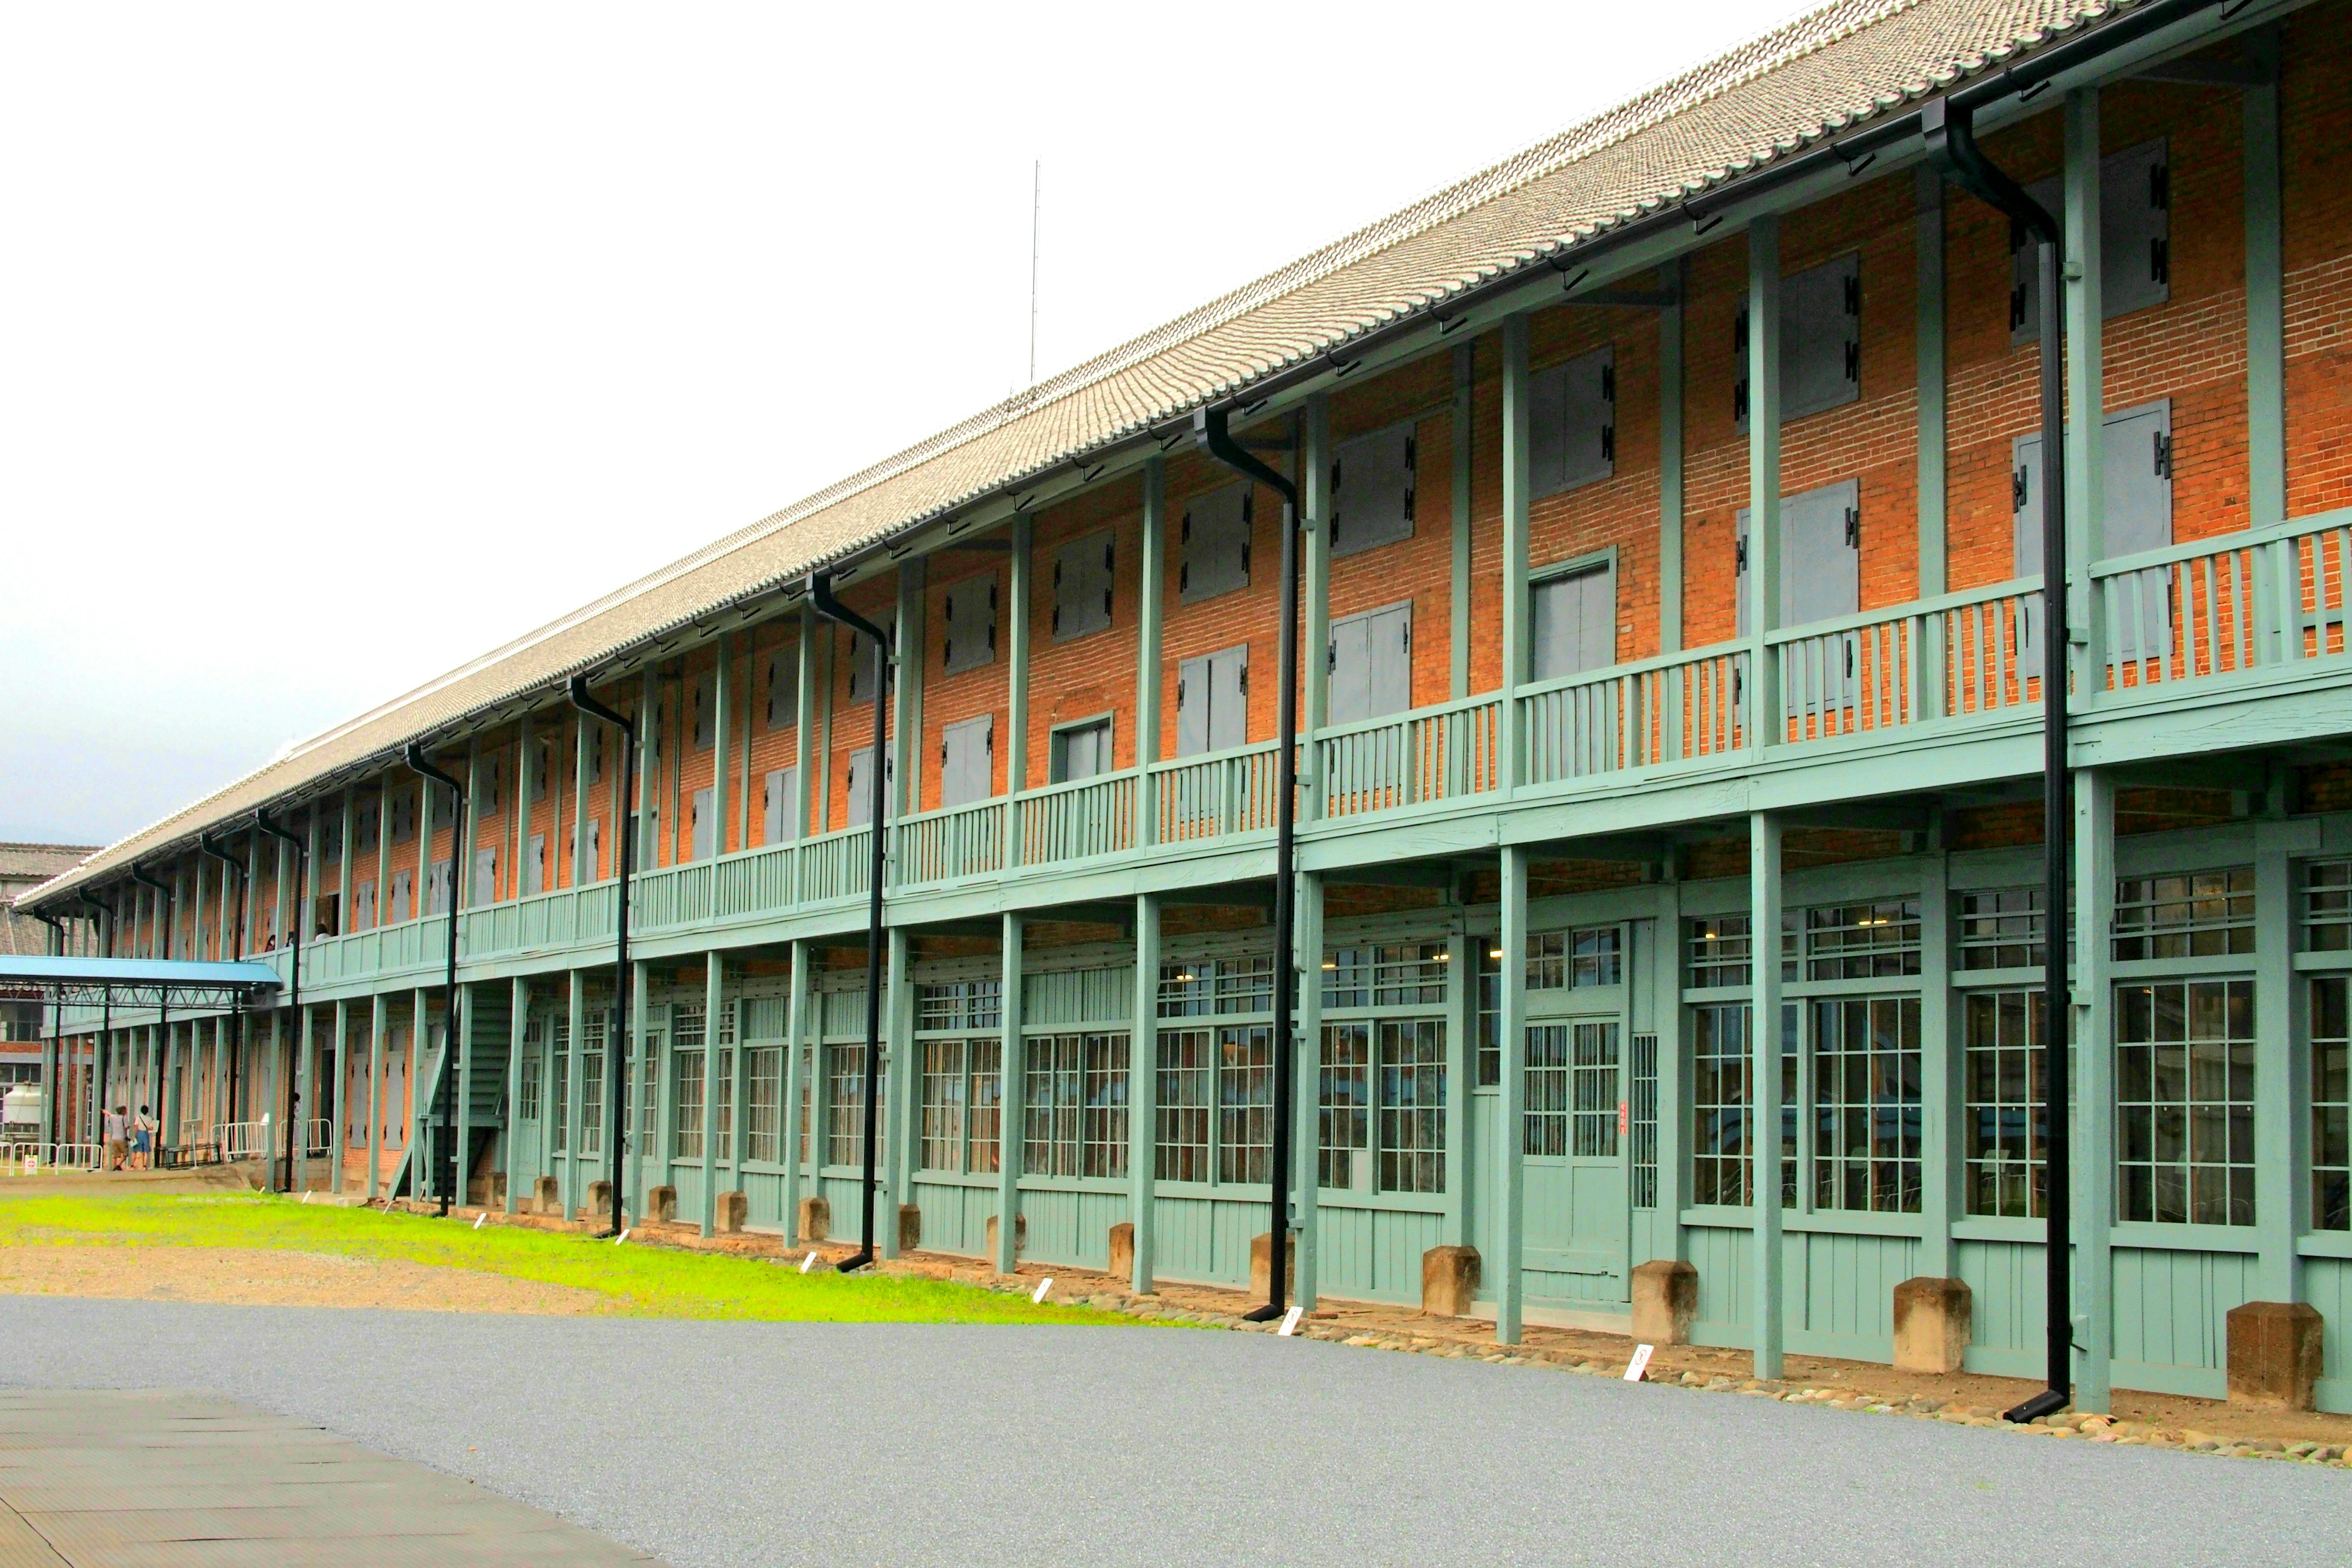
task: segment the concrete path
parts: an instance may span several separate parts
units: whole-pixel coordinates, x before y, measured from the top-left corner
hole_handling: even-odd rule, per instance
[[[2352,1474],[2336,1469],[2087,1445],[1597,1378],[1244,1334],[1167,1330],[693,1323],[0,1298],[0,1377],[47,1386],[199,1386],[332,1430],[538,1506],[686,1568],[723,1565],[1108,1565],[1667,1564],[1947,1564],[2012,1560],[2150,1564],[2352,1562]]]
[[[0,1391],[0,1566],[18,1568],[361,1568],[405,1563],[478,1568],[560,1564],[607,1568],[653,1560],[465,1480],[373,1452],[301,1420],[254,1411],[215,1394],[164,1391]]]

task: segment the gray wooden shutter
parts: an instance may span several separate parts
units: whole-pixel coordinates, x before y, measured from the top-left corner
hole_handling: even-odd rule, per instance
[[[525,896],[537,896],[545,889],[546,838],[545,834],[531,834],[529,840],[529,852],[523,867],[524,886],[522,890]]]
[[[1210,656],[1212,697],[1209,721],[1209,741],[1212,751],[1222,751],[1244,745],[1247,741],[1247,647],[1244,644]]]
[[[765,668],[766,691],[766,729],[772,732],[790,728],[797,722],[798,677],[797,648],[789,653],[778,652],[768,656]]]
[[[849,633],[851,668],[849,691],[849,701],[870,701],[873,696],[874,647],[872,640],[861,633]],[[895,608],[871,619],[882,628],[890,645],[895,647],[897,629]]]
[[[1783,283],[1782,335],[1783,419],[1793,419],[1856,400],[1859,395],[1859,254],[1849,254],[1790,276]]]
[[[1370,716],[1369,618],[1359,615],[1331,624],[1328,653],[1328,719],[1331,724],[1348,724]]]
[[[948,592],[943,666],[949,674],[981,667],[993,661],[996,644],[997,583],[993,575],[962,582]]]
[[[692,744],[696,751],[710,750],[714,744],[716,718],[716,673],[698,677],[692,687]]]
[[[1559,365],[1536,373],[1529,377],[1529,468],[1531,494],[1541,495],[1552,493],[1569,486],[1567,365]]]
[[[1613,473],[1615,384],[1614,353],[1613,343],[1563,364],[1564,430],[1562,488],[1573,488],[1609,477]]]
[[[847,825],[853,826],[865,825],[872,820],[871,803],[873,753],[871,746],[856,749],[851,755],[847,799]],[[885,757],[884,786],[886,793],[895,782],[895,763],[893,759]]]
[[[940,803],[943,808],[963,805],[990,797],[992,792],[992,713],[944,727],[942,734]]]
[[[494,901],[496,897],[497,850],[493,847],[478,847],[475,852],[468,894],[468,907],[479,907]]]
[[[1238,484],[1194,497],[1186,506],[1180,526],[1180,601],[1194,603],[1246,586],[1249,580],[1249,542],[1254,516],[1253,487]]]
[[[1409,538],[1412,534],[1417,441],[1412,421],[1406,421],[1347,441],[1336,449],[1331,467],[1332,489],[1331,547],[1334,554],[1348,554]]]
[[[1328,651],[1328,723],[1344,724],[1401,711],[1411,706],[1410,646],[1410,605],[1399,605],[1353,616],[1333,623]]]
[[[713,790],[706,788],[693,791],[690,801],[689,858],[698,860],[711,858],[715,852],[716,836],[716,818],[713,807]]]
[[[797,784],[797,766],[768,772],[764,777],[762,843],[771,845],[782,843],[793,835],[788,835],[786,829]]]
[[[1105,530],[1066,544],[1056,554],[1054,571],[1055,604],[1051,633],[1056,640],[1067,640],[1106,628],[1111,624],[1111,600],[1115,543],[1112,531]]]
[[[1180,661],[1177,697],[1177,755],[1185,756],[1199,754],[1210,750],[1208,724],[1210,707],[1211,662],[1207,655]]]
[[[2103,320],[2168,300],[2169,293],[2169,176],[2168,142],[2159,138],[2105,158],[2101,164],[2101,283]],[[2011,291],[2010,313],[2013,344],[2035,342],[2039,338],[2038,247],[2021,225],[2011,225]],[[2027,191],[2054,216],[2063,217],[2063,183],[2054,177],[2029,186]]]
[[[1858,481],[1849,480],[1781,499],[1780,627],[1785,629],[1855,612],[1858,607],[1858,557],[1860,521]],[[1751,636],[1748,589],[1749,510],[1742,507],[1736,515],[1737,636]]]
[[[575,881],[584,883],[600,879],[601,852],[601,818],[592,817],[587,824],[587,858],[585,865],[575,868]]]
[[[1543,580],[1532,585],[1530,595],[1530,680],[1559,679],[1614,663],[1613,569],[1604,563]]]

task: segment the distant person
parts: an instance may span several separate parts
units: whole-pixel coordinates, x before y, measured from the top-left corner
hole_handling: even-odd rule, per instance
[[[129,1151],[126,1107],[119,1105],[105,1110],[103,1118],[103,1132],[106,1147],[106,1156],[110,1170],[120,1171],[125,1169]]]
[[[151,1169],[153,1137],[156,1124],[147,1105],[142,1102],[132,1123],[131,1152],[138,1169]]]

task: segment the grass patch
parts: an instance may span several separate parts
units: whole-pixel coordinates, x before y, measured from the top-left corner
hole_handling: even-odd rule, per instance
[[[981,1323],[1134,1323],[1131,1318],[1091,1309],[1031,1304],[1026,1298],[946,1281],[871,1273],[846,1277],[826,1270],[801,1275],[790,1262],[599,1241],[583,1236],[488,1224],[478,1231],[466,1223],[413,1215],[302,1204],[288,1197],[244,1194],[27,1197],[0,1204],[0,1247],[34,1245],[110,1247],[192,1247],[303,1251],[478,1270],[598,1293],[615,1315],[750,1321]]]

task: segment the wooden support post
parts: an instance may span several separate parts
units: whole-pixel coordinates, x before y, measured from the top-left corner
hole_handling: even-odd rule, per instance
[[[705,956],[705,1019],[703,1065],[701,1191],[697,1208],[699,1233],[707,1237],[716,1233],[717,1125],[718,1060],[724,1000],[724,957],[714,950]]]
[[[910,1170],[912,1165],[919,1073],[914,1058],[914,1015],[909,931],[906,927],[893,926],[887,929],[887,963],[883,1060],[884,1158],[880,1166],[884,1188],[876,1223],[880,1228],[878,1257],[896,1258],[899,1250],[899,1208],[911,1195]]]
[[[1499,730],[1500,784],[1505,792],[1516,788],[1524,779],[1523,736],[1516,689],[1528,672],[1530,465],[1530,426],[1529,326],[1525,315],[1513,315],[1503,323],[1502,492],[1503,499],[1501,719]]]
[[[1660,402],[1659,649],[1661,653],[1679,652],[1683,646],[1685,374],[1684,299],[1687,287],[1685,261],[1678,259],[1661,268],[1658,286],[1671,300],[1657,311],[1660,349]]]
[[[809,813],[814,775],[829,765],[829,755],[817,753],[810,744],[814,732],[813,716],[822,700],[818,689],[818,624],[812,612],[804,608],[801,616],[795,661],[796,700],[795,711],[794,793],[790,806],[789,836],[795,841],[811,834]],[[824,825],[820,822],[814,831],[822,832]]]
[[[1006,602],[1007,657],[1006,812],[1003,863],[1009,869],[1021,864],[1020,796],[1028,787],[1027,738],[1030,720],[1029,682],[1034,563],[1034,523],[1026,514],[1015,515],[1011,525],[1011,548]]]
[[[1527,943],[1529,854],[1524,846],[1507,845],[1501,850],[1498,1026],[1501,1050],[1500,1150],[1503,1177],[1497,1194],[1498,1212],[1489,1232],[1498,1239],[1490,1286],[1496,1308],[1496,1342],[1505,1345],[1520,1343],[1523,1330],[1525,1157],[1524,1151],[1526,1010],[1525,956]]]
[[[384,1127],[384,1077],[389,1005],[388,996],[379,993],[371,998],[370,1048],[368,1085],[367,1172],[365,1196],[371,1205],[382,1197],[382,1159]]]
[[[1159,895],[1140,892],[1136,899],[1134,994],[1129,1081],[1130,1209],[1133,1236],[1131,1289],[1139,1294],[1155,1290],[1155,1259],[1158,1100],[1157,1000],[1160,940],[1160,904]]]
[[[568,971],[567,998],[567,1060],[564,1102],[558,1111],[563,1121],[565,1159],[559,1176],[563,1217],[568,1220],[585,1201],[585,1187],[580,1177],[583,1155],[583,1073],[586,1017],[586,977],[581,970]]]
[[[734,702],[730,637],[721,633],[717,644],[713,688],[711,799],[711,854],[713,859],[724,857],[729,851],[730,740]],[[707,1019],[709,1031],[715,1037],[718,1015],[714,1011]]]
[[[1160,744],[1166,541],[1165,461],[1156,455],[1147,459],[1142,475],[1142,514],[1139,556],[1138,664],[1133,752],[1137,773],[1135,840],[1139,846],[1148,846],[1157,841],[1159,817],[1152,766],[1160,761]],[[1138,1268],[1142,1268],[1143,1218],[1138,1217]]]
[[[2100,701],[2106,670],[2105,619],[2094,599],[2091,569],[2104,555],[2104,396],[2099,101],[2097,88],[2070,89],[2064,100],[2063,250],[2063,289],[2067,406],[2074,411],[2064,431],[2064,514],[2069,574],[2067,600],[2070,637],[2082,650],[2070,706],[2078,711]]]
[[[1915,174],[1917,213],[1915,230],[1917,481],[1917,544],[1918,597],[1932,598],[1947,592],[1947,421],[1945,251],[1945,178],[1939,170],[1923,163]],[[1931,668],[1941,669],[1939,661],[1930,659]],[[1930,683],[1941,690],[1940,677]]]
[[[1651,1256],[1686,1261],[1689,1239],[1680,1219],[1689,1202],[1689,1181],[1685,1145],[1689,1121],[1686,1060],[1684,1046],[1685,1011],[1681,1004],[1683,926],[1681,888],[1672,852],[1668,852],[1666,879],[1655,889],[1655,952],[1652,965],[1652,1007],[1656,1037],[1656,1236]]]
[[[925,753],[923,736],[926,558],[917,554],[899,563],[891,676],[893,679],[891,750],[896,772],[887,794],[893,826],[922,809]],[[889,861],[895,879],[903,880],[908,874],[893,854]]]
[[[2268,80],[2244,89],[2242,103],[2243,141],[2250,525],[2257,529],[2284,521],[2287,510],[2284,374],[2283,192],[2278,79],[2281,49],[2275,23],[2250,30],[2242,40],[2250,62],[2265,72]],[[2290,658],[2300,656],[2300,626],[2287,641]]]
[[[1024,1152],[1023,1130],[1025,1110],[1025,1081],[1022,1027],[1023,916],[1008,911],[1002,916],[1001,1106],[996,1244],[992,1265],[999,1273],[1010,1274],[1017,1268],[1021,1218],[1019,1187]],[[1141,1269],[1145,1256],[1142,1228],[1138,1227],[1138,1269]]]
[[[2254,1238],[2257,1246],[2252,1300],[2284,1303],[2301,1300],[2294,1172],[2309,1168],[2308,1153],[2300,1161],[2295,1113],[2298,1084],[2308,1082],[2307,1028],[2296,1028],[2292,831],[2286,821],[2268,820],[2255,822],[2255,913],[2258,933],[2254,983]]]
[[[572,875],[568,886],[581,888],[598,879],[598,870],[591,847],[590,833],[593,817],[589,808],[592,760],[600,732],[587,715],[575,713],[573,723],[573,751],[574,807],[572,827]]]
[[[1749,1200],[1754,1219],[1750,1258],[1754,1377],[1769,1380],[1781,1376],[1784,1315],[1782,1290],[1782,1064],[1784,1047],[1780,930],[1782,906],[1782,823],[1773,812],[1750,813],[1750,965],[1751,969],[1750,1058]]]
[[[2071,1163],[2073,1177],[2074,1342],[2076,1345],[2074,1407],[2086,1412],[2105,1412],[2110,1405],[2113,1343],[2112,1231],[2115,1156],[2111,944],[2116,889],[2114,778],[2109,772],[2076,769],[2074,847],[2076,870],[2074,1034]],[[2045,1045],[2063,1064],[2068,1041],[2055,1026],[2045,1029]],[[2046,912],[2049,939],[2064,940],[2065,910]]]
[[[608,1033],[604,1081],[604,1104],[600,1123],[609,1133],[615,1095],[626,1117],[622,1142],[604,1151],[609,1179],[623,1187],[625,1213],[642,1220],[646,1215],[645,1200],[649,1184],[646,1179],[646,1139],[642,1130],[644,1105],[634,1100],[631,1086],[644,1080],[637,1093],[657,1101],[659,1064],[649,1048],[649,964],[632,959],[630,1016],[625,1021],[625,1034],[618,1029]],[[657,1118],[656,1125],[657,1140],[663,1125]],[[666,1181],[666,1169],[657,1173]]]
[[[517,1210],[517,1190],[522,1184],[523,1173],[517,1156],[521,1097],[520,1090],[531,998],[530,983],[520,974],[511,980],[509,1058],[505,1101],[505,1122],[502,1131],[502,1156],[499,1163],[506,1173],[500,1205],[503,1213],[511,1216]],[[544,1053],[542,1049],[541,1090],[542,1105],[544,1098]]]
[[[420,987],[412,994],[414,1026],[411,1032],[408,1090],[406,1155],[408,1197],[420,1201],[427,1195],[422,1132],[427,1112],[425,1076],[425,1054],[429,1040],[430,1020],[428,992]],[[431,792],[429,782],[424,789],[428,797]]]
[[[1311,1311],[1318,1304],[1317,1238],[1319,1203],[1320,1097],[1315,1087],[1319,1084],[1322,1045],[1324,879],[1320,872],[1304,871],[1298,877],[1295,952],[1297,973],[1297,1027],[1292,1041],[1297,1069],[1293,1081],[1306,1087],[1294,1102],[1293,1180],[1297,1245],[1293,1294],[1296,1304]],[[1281,1226],[1269,1226],[1279,1236]]]
[[[1458,701],[1470,694],[1474,616],[1472,596],[1473,500],[1475,431],[1475,343],[1464,342],[1453,351],[1451,532],[1449,588],[1450,698]]]
[[[1474,1098],[1476,1043],[1479,1021],[1476,943],[1482,940],[1466,932],[1456,911],[1446,942],[1447,971],[1450,984],[1445,1035],[1445,1179],[1439,1244],[1450,1247],[1471,1246],[1472,1235],[1468,1199],[1475,1161],[1483,1156],[1475,1144]]]
[[[1750,747],[1779,744],[1786,736],[1778,671],[1769,637],[1778,626],[1780,595],[1781,491],[1780,278],[1778,216],[1767,214],[1752,219],[1748,232],[1748,336],[1749,525],[1747,543],[1748,610],[1745,722]],[[1778,1361],[1776,1324],[1773,1357]]]
[[[1956,1217],[1965,1213],[1963,1129],[1965,1105],[1964,1052],[1950,1004],[1950,900],[1948,861],[1939,847],[1920,858],[1921,958],[1920,1001],[1922,1192],[1921,1198],[1922,1240],[1916,1274],[1938,1279],[1957,1276],[1951,1227]]]
[[[1328,722],[1331,495],[1329,479],[1332,455],[1328,396],[1318,393],[1307,399],[1301,427],[1301,450],[1298,464],[1301,495],[1300,542],[1303,551],[1302,706],[1299,718],[1299,820],[1309,823],[1320,817],[1327,791],[1316,733]],[[1316,965],[1302,959],[1302,974],[1317,974]],[[1299,1211],[1303,1220],[1307,1212],[1303,1200]],[[1311,1072],[1302,1082],[1317,1081]],[[1301,1238],[1302,1268],[1306,1242]]]
[[[782,1222],[787,1247],[800,1240],[799,1214],[803,1170],[802,1142],[811,1132],[803,1124],[803,1100],[807,1079],[803,1058],[810,1039],[809,1007],[811,999],[810,945],[805,940],[794,940],[790,946],[790,990],[788,994],[779,1158],[783,1169],[782,1190]],[[809,664],[804,653],[800,664],[804,671]]]

